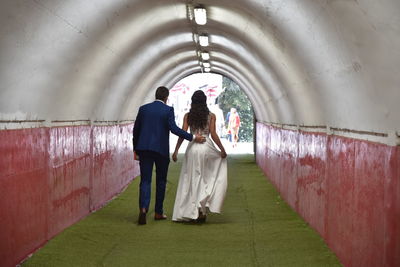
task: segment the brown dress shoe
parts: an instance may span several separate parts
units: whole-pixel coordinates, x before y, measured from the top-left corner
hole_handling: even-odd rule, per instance
[[[164,214],[161,214],[155,213],[154,218],[154,220],[166,220],[167,218],[168,217]]]

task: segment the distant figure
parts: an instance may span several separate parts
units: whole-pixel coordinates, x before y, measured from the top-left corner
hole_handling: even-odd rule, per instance
[[[228,133],[229,131],[231,135],[232,145],[234,148],[235,146],[236,148],[239,137],[238,135],[240,126],[240,118],[235,108],[232,108],[230,113],[229,118]]]
[[[225,120],[225,124],[228,125],[229,123],[229,121],[230,111],[228,112],[227,113]],[[233,109],[232,107],[231,110]]]
[[[204,136],[207,141],[203,144],[190,143],[186,150],[179,179],[172,220],[175,221],[189,221],[196,220],[199,222],[205,222],[207,212],[220,213],[225,196],[227,187],[227,163],[225,150],[216,132],[216,115],[210,112],[206,103],[206,96],[203,91],[199,90],[193,93],[192,100],[191,109],[184,117],[183,130],[190,128],[191,133]],[[176,162],[179,148],[184,138],[179,138],[172,159]],[[215,147],[212,141],[213,140],[220,150]]]
[[[205,138],[199,134],[195,136],[177,127],[175,122],[174,109],[166,104],[169,94],[169,90],[165,87],[159,87],[156,91],[155,98],[157,99],[153,102],[140,107],[134,124],[133,135],[133,141],[134,149],[139,157],[140,172],[141,174],[139,200],[139,213],[138,224],[142,225],[146,223],[146,215],[149,209],[151,194],[151,185],[153,165],[155,164],[156,168],[156,192],[155,211],[154,220],[164,220],[167,218],[163,211],[163,204],[165,193],[169,161],[169,132],[191,141],[202,143],[205,142]]]
[[[227,112],[226,119],[225,117],[226,132],[226,136],[228,137],[226,137],[229,142],[232,142],[232,137],[231,132],[229,128],[229,120],[231,112],[232,112],[233,108],[231,108],[231,111]]]

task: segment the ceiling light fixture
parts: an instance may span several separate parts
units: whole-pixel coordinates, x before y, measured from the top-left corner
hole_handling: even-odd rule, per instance
[[[198,7],[194,8],[194,14],[195,22],[199,25],[205,25],[207,21],[207,13],[205,8],[201,7]]]
[[[209,62],[203,62],[203,67],[207,68],[211,68],[209,67],[211,66]]]
[[[200,46],[203,46],[204,47],[209,45],[209,39],[208,35],[204,34],[200,35],[199,36],[199,42]]]
[[[201,52],[201,58],[204,60],[209,60],[210,58],[210,54],[207,52]]]

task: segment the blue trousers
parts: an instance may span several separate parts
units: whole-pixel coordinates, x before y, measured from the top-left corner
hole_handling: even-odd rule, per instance
[[[165,195],[166,186],[168,169],[170,160],[158,153],[150,151],[138,151],[139,159],[140,170],[141,174],[139,200],[139,209],[145,208],[148,212],[150,203],[151,195],[151,187],[153,166],[155,163],[156,169],[156,191],[155,212],[159,214],[163,214],[163,203]]]

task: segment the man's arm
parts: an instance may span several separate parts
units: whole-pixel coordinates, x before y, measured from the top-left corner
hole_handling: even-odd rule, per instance
[[[189,141],[193,141],[199,143],[204,143],[206,140],[204,136],[198,135],[193,136],[193,135],[181,129],[177,126],[175,122],[174,109],[171,107],[168,119],[169,127],[170,131],[174,134]]]
[[[137,144],[141,127],[141,109],[140,107],[136,118],[136,119],[134,123],[133,134],[133,148],[135,151],[135,148]]]
[[[177,155],[180,147],[183,141],[183,138],[180,137],[177,142],[174,153],[173,152],[172,158],[175,163],[177,160]],[[183,125],[182,129],[185,131],[189,130],[188,129],[188,125],[187,120],[188,113],[186,113],[183,120]]]
[[[176,135],[189,141],[192,141],[194,137],[193,135],[181,129],[177,126],[175,122],[174,109],[172,108],[171,107],[168,118],[169,128],[172,133]]]

